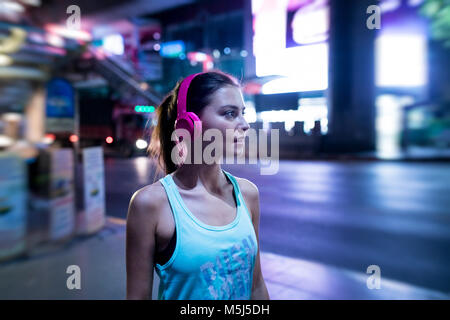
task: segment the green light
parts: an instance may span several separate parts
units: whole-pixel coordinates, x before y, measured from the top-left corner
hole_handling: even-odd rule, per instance
[[[146,112],[146,113],[150,112],[150,113],[155,111],[155,107],[153,106],[135,106],[135,111],[138,112]]]

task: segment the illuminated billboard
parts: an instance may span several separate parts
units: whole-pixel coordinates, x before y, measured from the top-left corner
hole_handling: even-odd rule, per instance
[[[328,86],[328,46],[326,42],[328,35],[329,17],[327,0],[252,0],[253,27],[254,31],[253,45],[256,67],[256,73],[258,77],[277,75],[286,77],[267,84],[263,92],[268,93],[325,90]]]
[[[427,81],[427,53],[426,39],[425,35],[417,34],[389,34],[387,33],[377,38],[376,43],[376,85],[380,87],[420,87],[426,85]]]
[[[265,84],[262,89],[263,93],[270,94],[286,92],[326,90],[328,86],[328,55],[329,5],[328,0],[252,0],[253,28],[254,33],[253,42],[253,48],[255,57],[256,73],[257,77],[272,76],[283,76]],[[376,87],[416,87],[424,87],[427,83],[427,39],[425,23],[418,13],[418,7],[422,1],[408,1],[406,6],[401,6],[401,0],[385,0],[381,2],[383,27],[376,39],[375,48],[375,59]]]

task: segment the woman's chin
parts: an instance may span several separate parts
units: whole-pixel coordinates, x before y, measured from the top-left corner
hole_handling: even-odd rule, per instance
[[[235,143],[234,149],[234,153],[235,155],[239,155],[243,154],[244,150],[244,143]]]

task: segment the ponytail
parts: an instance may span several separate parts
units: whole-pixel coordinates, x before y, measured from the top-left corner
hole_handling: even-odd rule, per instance
[[[148,150],[149,156],[157,161],[158,169],[167,174],[174,172],[177,168],[171,159],[171,152],[176,143],[170,139],[171,137],[177,116],[177,93],[181,82],[178,82],[174,89],[166,96],[156,110],[157,123],[153,130]]]

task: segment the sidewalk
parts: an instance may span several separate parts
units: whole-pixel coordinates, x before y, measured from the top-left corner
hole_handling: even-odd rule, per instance
[[[107,224],[103,230],[92,236],[73,240],[64,247],[52,252],[41,253],[27,259],[23,258],[0,264],[0,299],[124,299],[126,286],[125,259],[125,220],[108,217]],[[306,299],[450,299],[450,295],[382,278],[381,289],[367,289],[366,282],[368,275],[304,260],[290,258],[266,252],[261,252],[261,260],[262,270],[271,299],[301,300]],[[79,265],[81,272],[81,290],[67,290],[66,282],[69,275],[66,271],[69,265]],[[158,282],[154,281],[154,289]]]

